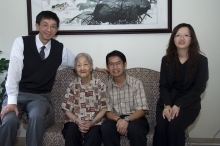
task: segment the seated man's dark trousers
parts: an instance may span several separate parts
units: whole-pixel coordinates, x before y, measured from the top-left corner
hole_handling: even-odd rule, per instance
[[[149,130],[149,125],[147,119],[144,117],[129,122],[127,130],[128,130],[127,137],[130,141],[130,145],[133,146],[146,146],[147,142],[147,138],[146,136]],[[117,130],[116,126],[117,122],[113,120],[106,119],[102,125],[101,127],[101,131],[103,140],[104,146],[120,146],[120,133],[117,132]]]

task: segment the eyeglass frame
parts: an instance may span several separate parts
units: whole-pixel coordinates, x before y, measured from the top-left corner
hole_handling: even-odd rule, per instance
[[[173,36],[175,37],[173,38],[178,38],[179,39],[183,37],[185,39],[187,39],[191,37],[191,35],[189,34],[177,34]]]
[[[50,25],[46,23],[42,23],[44,24],[40,24],[45,30],[49,28],[54,31],[58,30],[58,27],[54,25]]]
[[[124,62],[118,61],[116,62],[112,62],[108,63],[108,67],[111,68],[113,68],[116,64],[116,67],[121,67],[123,63]]]

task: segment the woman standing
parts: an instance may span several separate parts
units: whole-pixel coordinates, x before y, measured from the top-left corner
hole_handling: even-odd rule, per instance
[[[201,54],[200,48],[193,27],[189,24],[182,23],[178,25],[174,28],[170,38],[168,47],[166,51],[166,55],[162,59],[160,74],[160,97],[158,101],[156,114],[156,118],[157,126],[155,127],[155,131],[153,143],[154,146],[185,146],[185,129],[194,122],[199,114],[201,107],[201,100],[200,96],[204,91],[206,87],[206,83],[208,79],[208,61],[206,57]]]
[[[92,74],[92,70],[93,64],[92,58],[87,53],[81,53],[76,56],[75,61],[75,70],[78,76],[78,77],[74,82],[70,83],[69,87],[65,96],[65,98],[62,104],[62,107],[65,111],[68,120],[64,125],[64,130],[63,128],[62,133],[65,139],[65,146],[101,146],[102,140],[100,131],[100,127],[102,122],[102,118],[106,112],[106,84],[102,83],[100,79],[96,79]]]

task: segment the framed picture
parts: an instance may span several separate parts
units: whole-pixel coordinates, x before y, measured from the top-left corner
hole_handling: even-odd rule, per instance
[[[38,32],[35,27],[36,18],[37,14],[43,11],[49,10],[57,14],[60,20],[60,26],[58,31],[58,35],[69,35],[92,34],[117,34],[140,33],[170,33],[172,30],[172,0],[27,0],[28,22],[28,34],[37,34]]]

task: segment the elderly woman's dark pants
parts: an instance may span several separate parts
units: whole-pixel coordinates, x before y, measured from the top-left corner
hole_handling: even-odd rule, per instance
[[[76,123],[70,122],[68,122],[64,124],[64,129],[62,131],[63,137],[64,135],[65,142],[65,146],[101,146],[102,142],[102,140],[100,128],[101,127],[100,125],[96,125],[90,128],[90,129],[86,134],[82,135],[83,134],[79,131],[78,126]]]
[[[147,119],[144,117],[141,118],[130,122],[127,129],[128,131],[127,137],[130,141],[130,145],[133,146],[146,146],[147,140],[146,136],[149,130],[149,125]],[[103,140],[104,146],[120,146],[120,135],[117,131],[116,126],[116,121],[112,120],[106,119],[103,124],[102,123],[101,129]]]
[[[157,127],[156,125],[155,130],[153,142],[153,146],[185,146],[185,131],[189,125],[191,125],[196,119],[199,113],[199,110],[193,109],[187,108],[189,109],[180,109],[180,111],[178,115],[178,117],[176,117],[169,122],[166,118],[164,119],[163,120],[162,113],[164,108],[159,106],[157,106],[156,117]]]

